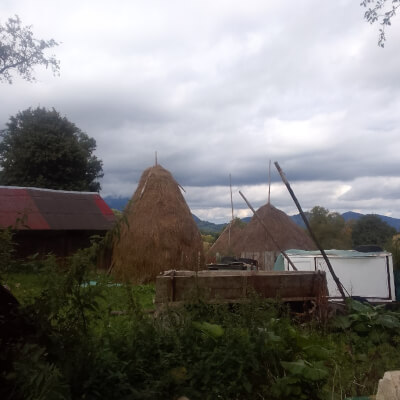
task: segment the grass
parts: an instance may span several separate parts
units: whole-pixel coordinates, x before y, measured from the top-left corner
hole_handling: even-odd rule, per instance
[[[109,276],[103,273],[93,273],[91,276],[91,284],[96,284],[103,285],[103,296],[99,302],[100,306],[105,312],[114,311],[125,311],[130,298],[133,296],[137,299],[141,307],[146,310],[150,310],[154,309],[154,305],[153,301],[155,293],[155,289],[154,284],[132,286],[128,284],[121,284],[116,282]],[[4,284],[8,286],[11,291],[21,304],[26,305],[32,303],[35,298],[39,296],[45,286],[45,281],[47,277],[46,271],[26,271],[22,272],[9,272],[4,275]]]
[[[156,319],[146,313],[145,309],[153,309],[154,285],[139,285],[119,284],[106,274],[91,272],[87,253],[81,252],[70,263],[68,269],[59,273],[50,259],[43,265],[36,263],[18,265],[2,274],[2,283],[6,283],[21,303],[21,312],[26,318],[28,329],[24,331],[18,326],[7,342],[0,341],[0,362],[7,362],[7,373],[0,373],[0,397],[11,390],[18,394],[14,399],[68,399],[80,398],[101,399],[175,399],[183,395],[194,399],[323,399],[338,400],[347,397],[373,394],[376,390],[376,384],[386,370],[400,368],[400,353],[396,350],[400,342],[400,313],[355,302],[350,304],[348,314],[338,316],[323,324],[316,321],[300,321],[293,319],[284,305],[255,297],[249,303],[230,305],[206,304],[200,297],[176,309],[168,309]],[[8,326],[0,321],[0,328],[12,328],[13,318]],[[127,313],[113,315],[110,311],[122,311]]]

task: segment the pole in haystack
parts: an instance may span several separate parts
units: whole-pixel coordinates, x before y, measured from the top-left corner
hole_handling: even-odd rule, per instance
[[[233,216],[233,202],[232,191],[231,174],[229,174],[230,191],[231,205],[231,221],[229,225],[228,240],[228,247],[230,250],[231,240],[231,228],[233,221],[234,217]]]
[[[269,166],[268,183],[268,204],[270,204],[270,198],[271,182],[271,160],[269,160]]]
[[[331,264],[325,252],[319,243],[312,230],[309,223],[307,218],[304,213],[284,173],[277,162],[274,163],[280,175],[282,180],[286,186],[292,198],[296,205],[305,225],[309,231],[310,235],[317,247],[320,251],[327,265],[332,277],[334,280],[344,302],[346,297],[344,291],[344,287],[335,273]]]
[[[159,165],[158,164],[157,155],[157,151],[155,151],[155,166]]]

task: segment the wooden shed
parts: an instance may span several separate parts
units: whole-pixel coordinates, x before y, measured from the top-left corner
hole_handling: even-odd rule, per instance
[[[114,214],[98,193],[92,192],[78,192],[22,187],[9,187],[1,186],[0,191],[0,229],[11,228],[14,233],[14,240],[17,245],[16,250],[17,256],[22,258],[36,253],[43,254],[51,253],[59,257],[64,257],[70,255],[79,249],[90,245],[90,236],[95,235],[105,235],[113,226],[115,221]]]

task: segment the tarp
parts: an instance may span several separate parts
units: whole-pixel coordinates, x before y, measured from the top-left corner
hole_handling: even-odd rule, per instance
[[[375,257],[378,255],[388,255],[391,253],[383,252],[360,252],[353,250],[341,250],[331,249],[329,250],[324,250],[329,259],[332,258],[356,258]],[[310,258],[319,257],[323,257],[321,252],[319,250],[311,251],[295,249],[291,249],[285,251],[289,258],[293,256],[312,257]],[[277,258],[275,262],[273,270],[276,271],[284,271],[284,258],[281,253]]]

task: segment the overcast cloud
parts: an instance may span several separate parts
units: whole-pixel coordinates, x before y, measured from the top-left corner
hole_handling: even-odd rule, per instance
[[[395,18],[387,33],[388,40],[384,50],[377,46],[378,28],[363,21],[364,9],[355,0],[340,0],[325,2],[318,0],[287,1],[249,0],[245,1],[206,0],[88,1],[3,0],[0,4],[0,23],[17,13],[24,24],[32,25],[36,37],[62,42],[54,51],[61,62],[61,77],[52,77],[51,72],[37,67],[37,83],[28,83],[16,77],[12,85],[0,84],[0,129],[4,126],[10,116],[29,107],[53,107],[98,141],[97,155],[104,163],[103,196],[132,196],[143,170],[153,164],[155,150],[160,163],[171,172],[186,191],[185,196],[192,211],[202,219],[219,222],[230,219],[229,173],[233,175],[235,215],[241,216],[251,215],[237,191],[241,190],[256,208],[266,202],[268,191],[268,160],[279,161],[305,210],[317,205],[341,212],[349,210],[400,217],[400,50],[400,16]],[[272,204],[290,214],[297,212],[275,169],[272,169]]]

